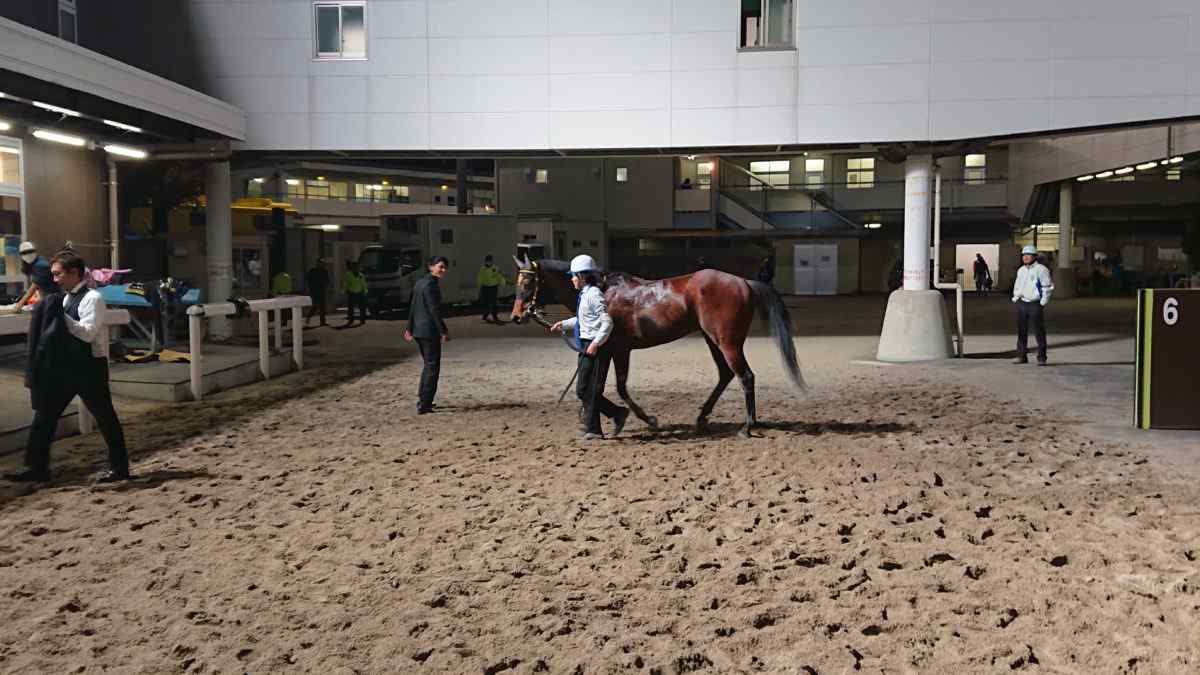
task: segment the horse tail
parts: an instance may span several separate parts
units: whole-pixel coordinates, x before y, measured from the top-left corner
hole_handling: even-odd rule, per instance
[[[767,284],[759,281],[747,281],[755,296],[758,307],[763,313],[769,324],[771,332],[775,339],[784,366],[790,380],[797,389],[804,390],[807,386],[801,373],[792,337],[790,314],[777,291]]]

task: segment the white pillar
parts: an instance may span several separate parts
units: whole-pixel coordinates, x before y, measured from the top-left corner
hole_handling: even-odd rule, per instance
[[[231,178],[229,161],[208,163],[206,166],[206,246],[208,277],[205,302],[224,302],[232,295],[233,285],[231,207]],[[208,319],[208,333],[215,339],[226,339],[232,337],[232,324],[227,317],[213,317]]]
[[[1055,274],[1055,288],[1054,295],[1060,298],[1075,297],[1074,273],[1071,258],[1071,253],[1073,226],[1073,211],[1074,181],[1064,181],[1060,186],[1059,225],[1058,253]]]
[[[930,288],[930,242],[932,157],[928,155],[913,155],[906,160],[903,277],[903,287],[890,295],[877,352],[879,361],[900,362],[947,359],[952,351],[948,318],[941,292]]]
[[[929,154],[908,157],[905,166],[905,194],[903,284],[904,290],[929,290],[930,266],[930,196],[932,169],[932,158]]]
[[[111,268],[116,269],[120,268],[119,255],[120,238],[118,204],[118,174],[116,162],[110,156],[107,160],[108,184],[108,199],[109,221],[111,244]]]

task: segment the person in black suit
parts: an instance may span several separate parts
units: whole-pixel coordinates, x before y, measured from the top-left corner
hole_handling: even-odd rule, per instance
[[[26,384],[31,389],[31,400],[35,415],[28,435],[25,473],[5,475],[8,480],[23,482],[44,482],[50,479],[50,449],[60,416],[77,394],[94,417],[108,447],[110,470],[96,477],[98,482],[124,481],[130,478],[129,462],[123,431],[112,403],[107,360],[103,352],[101,323],[106,307],[100,292],[88,288],[84,280],[84,261],[72,251],[66,249],[51,260],[51,276],[66,293],[50,293],[40,302],[31,321]]]
[[[439,280],[446,274],[448,262],[444,256],[433,256],[427,263],[429,276],[420,280],[415,284],[410,302],[409,324],[403,336],[406,341],[417,341],[424,363],[418,391],[418,414],[425,414],[433,411],[433,400],[436,394],[440,372],[441,344],[450,340],[449,333],[440,311],[441,299]]]

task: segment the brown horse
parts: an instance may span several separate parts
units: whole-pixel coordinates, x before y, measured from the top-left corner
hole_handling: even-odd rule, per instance
[[[757,422],[753,374],[742,350],[757,309],[765,313],[791,383],[800,390],[804,385],[791,336],[790,316],[778,293],[769,285],[707,268],[696,273],[660,280],[646,280],[619,273],[605,276],[605,299],[615,327],[607,344],[615,366],[617,393],[639,419],[656,429],[658,419],[648,415],[630,397],[626,386],[632,350],[664,345],[699,330],[703,332],[719,375],[719,380],[696,419],[697,431],[702,431],[715,404],[734,376],[738,377],[745,394],[746,422],[740,433],[746,437]],[[516,297],[511,318],[519,324],[531,318],[547,326],[541,310],[552,301],[575,311],[577,293],[570,281],[567,263],[555,260],[528,261],[514,258],[519,268]]]

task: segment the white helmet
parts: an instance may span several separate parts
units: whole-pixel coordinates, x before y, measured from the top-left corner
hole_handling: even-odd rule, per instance
[[[1022,248],[1021,255],[1032,255],[1037,256],[1037,250],[1035,246],[1031,245],[1027,245]]]
[[[593,271],[597,271],[597,266],[593,258],[588,255],[582,254],[573,258],[570,264],[570,273],[574,274],[582,272]]]

